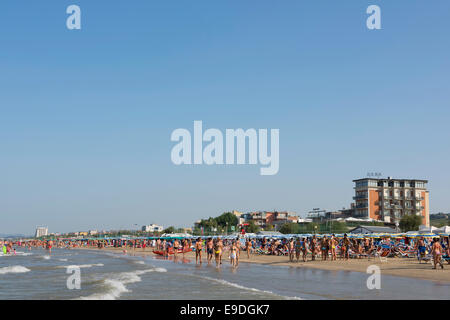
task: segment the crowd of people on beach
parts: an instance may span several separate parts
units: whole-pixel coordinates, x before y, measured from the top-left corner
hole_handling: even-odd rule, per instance
[[[53,247],[70,249],[80,247],[101,249],[107,247],[121,248],[125,254],[129,249],[145,251],[148,247],[155,253],[167,258],[172,255],[176,258],[189,252],[195,252],[196,264],[203,264],[204,252],[208,265],[214,260],[217,267],[223,264],[224,253],[229,260],[232,267],[238,267],[241,252],[245,252],[247,259],[251,260],[251,255],[265,255],[288,256],[290,262],[303,262],[320,260],[325,261],[347,260],[351,258],[362,259],[397,257],[412,258],[417,258],[419,263],[431,261],[435,270],[439,265],[443,270],[445,261],[450,264],[450,241],[448,236],[429,238],[422,237],[414,238],[403,237],[391,239],[390,237],[375,238],[371,237],[350,237],[346,234],[339,237],[335,235],[311,236],[302,236],[286,238],[249,238],[245,237],[239,238],[202,237],[194,238],[161,238],[131,239],[70,239],[50,240],[0,241],[3,255],[16,254],[16,247],[28,248],[39,247],[51,251]]]

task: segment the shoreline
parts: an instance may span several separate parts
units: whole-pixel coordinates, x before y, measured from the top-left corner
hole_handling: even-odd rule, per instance
[[[295,268],[311,268],[334,272],[355,272],[366,273],[367,267],[373,265],[377,265],[381,270],[381,275],[386,275],[439,282],[450,283],[450,264],[444,264],[444,270],[438,269],[433,271],[431,262],[425,263],[426,262],[419,263],[416,258],[387,258],[387,262],[382,262],[379,258],[365,259],[351,259],[347,261],[340,260],[334,261],[322,261],[320,260],[303,262],[301,259],[298,263],[289,261],[289,257],[285,256],[268,256],[252,254],[248,260],[246,252],[241,252],[239,263],[250,263],[271,266],[285,266]],[[127,255],[132,256],[157,256],[152,252],[153,248],[146,248],[146,250],[139,248],[134,250],[127,248]],[[78,247],[74,249],[104,251],[117,252],[122,253],[124,248],[104,248],[100,249],[92,247]],[[187,259],[191,259],[195,262],[195,253],[189,252],[183,256]],[[206,253],[202,252],[202,258],[203,264],[207,264],[206,257]],[[226,252],[223,257],[223,262],[228,265],[228,256]],[[178,257],[181,258],[183,255],[179,253]],[[214,257],[211,264],[215,264]]]

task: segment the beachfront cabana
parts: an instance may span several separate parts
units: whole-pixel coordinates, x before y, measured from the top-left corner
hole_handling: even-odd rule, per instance
[[[394,229],[389,227],[373,226],[362,226],[360,225],[353,229],[348,232],[350,234],[364,234],[362,235],[371,234],[388,234],[390,235],[399,233]]]

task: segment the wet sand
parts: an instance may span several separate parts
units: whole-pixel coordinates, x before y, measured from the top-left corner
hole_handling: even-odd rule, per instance
[[[315,261],[308,260],[305,264],[300,258],[300,262],[290,262],[288,256],[280,256],[258,255],[254,254],[250,255],[250,259],[247,258],[246,252],[241,252],[240,259],[240,263],[251,263],[276,266],[285,266],[303,268],[313,268],[332,271],[350,271],[366,273],[367,269],[370,265],[377,265],[381,270],[382,274],[426,280],[445,282],[450,282],[450,264],[444,263],[444,271],[438,266],[437,270],[432,270],[432,264],[423,262],[419,264],[417,258],[387,258],[387,262],[382,261],[378,258],[366,259],[350,259],[347,261],[340,260],[334,261],[321,261],[320,258]],[[133,249],[127,248],[127,254],[139,256],[154,255],[151,248],[142,249],[142,248]],[[111,251],[119,253],[123,252],[123,248],[107,248],[99,249],[90,247],[81,249],[100,250]],[[190,259],[195,263],[195,252],[185,253],[185,258]],[[229,263],[228,255],[225,251],[223,258],[223,263]],[[202,252],[203,263],[207,263],[206,258],[206,253]],[[184,255],[180,254],[177,256],[181,257]],[[215,263],[214,257],[212,263]]]

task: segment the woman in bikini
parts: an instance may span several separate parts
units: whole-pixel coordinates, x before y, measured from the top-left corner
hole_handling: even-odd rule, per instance
[[[294,258],[295,250],[294,244],[294,240],[292,239],[290,239],[289,244],[288,242],[287,248],[289,255],[290,262],[293,262]]]
[[[336,261],[337,260],[336,251],[337,242],[334,234],[333,234],[329,242],[330,242],[331,255],[332,255],[331,259],[332,261]]]
[[[440,243],[438,238],[435,238],[432,246],[432,253],[433,257],[434,265],[433,269],[437,269],[437,264],[440,264],[441,269],[445,269],[444,268],[442,261],[442,247]]]
[[[238,251],[236,243],[234,242],[231,247],[230,250],[230,262],[233,268],[237,267],[237,251]]]
[[[315,261],[316,252],[316,248],[317,242],[315,234],[311,240],[311,245],[310,245],[312,256],[312,261]]]
[[[302,243],[301,241],[302,249],[302,254],[303,262],[306,262],[307,260],[307,255],[309,250],[308,247],[309,247],[308,244],[308,240],[306,238],[302,238]]]
[[[220,244],[219,245],[219,241],[215,241],[214,246],[214,251],[215,257],[216,267],[219,267],[221,263],[222,248]]]
[[[297,238],[295,244],[295,251],[297,263],[299,262],[300,254],[302,250],[302,241],[301,243],[300,238]]]

